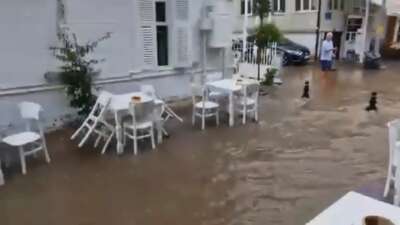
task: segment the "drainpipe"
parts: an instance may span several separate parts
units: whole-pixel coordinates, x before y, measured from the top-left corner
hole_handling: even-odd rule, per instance
[[[244,13],[243,32],[243,41],[242,52],[242,56],[244,59],[247,45],[247,34],[248,18],[248,4],[249,0],[244,0],[245,7],[244,8],[245,12]]]
[[[320,36],[321,17],[321,9],[322,1],[320,0],[318,2],[318,10],[317,23],[316,36],[315,53],[315,61],[319,60],[318,59],[319,46]]]
[[[202,51],[203,61],[202,66],[202,70],[203,80],[206,75],[207,71],[207,33],[203,31],[203,36]]]
[[[367,44],[367,36],[369,19],[370,7],[370,0],[365,0],[366,2],[365,16],[364,23],[364,29],[363,27],[364,32],[363,37],[362,52],[362,56],[360,58],[360,62],[363,63],[364,61],[364,55],[366,48]]]

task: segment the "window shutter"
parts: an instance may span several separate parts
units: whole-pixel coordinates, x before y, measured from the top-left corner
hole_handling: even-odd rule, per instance
[[[173,35],[174,49],[175,49],[174,53],[174,57],[175,67],[182,68],[191,67],[192,62],[191,51],[191,36],[190,28],[189,23],[190,25],[189,19],[190,11],[189,0],[174,0],[172,7],[173,8],[172,13],[174,19],[173,23],[174,30]]]
[[[155,21],[155,5],[153,0],[137,0],[140,18],[140,41],[143,46],[143,59],[144,69],[151,69],[155,68],[157,64],[156,51],[156,44]]]

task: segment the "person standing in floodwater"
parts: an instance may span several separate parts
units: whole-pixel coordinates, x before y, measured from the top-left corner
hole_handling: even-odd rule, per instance
[[[332,40],[333,36],[333,33],[329,32],[326,36],[326,37],[322,44],[320,58],[321,67],[322,71],[327,71],[332,70],[332,63],[333,59],[336,49],[333,44]]]

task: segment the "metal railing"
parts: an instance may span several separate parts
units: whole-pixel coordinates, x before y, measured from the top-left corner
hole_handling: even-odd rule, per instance
[[[239,40],[234,40],[232,44],[232,48],[236,62],[240,63],[257,64],[257,60],[258,48],[256,44],[251,42],[247,43],[247,45],[245,50],[244,52],[242,48],[243,46],[243,42]],[[263,48],[259,51],[260,55],[260,64],[263,65],[271,65],[272,59],[276,56],[277,52],[277,43],[275,42],[268,45],[270,47]]]

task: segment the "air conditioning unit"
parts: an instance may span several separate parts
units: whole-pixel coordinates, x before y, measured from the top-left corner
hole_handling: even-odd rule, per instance
[[[224,1],[218,0],[220,1],[214,1],[208,5],[207,14],[207,18],[211,19],[204,25],[211,25],[211,28],[209,36],[209,47],[214,48],[223,48],[230,47],[232,38],[233,24],[232,14],[230,8],[231,2]]]

